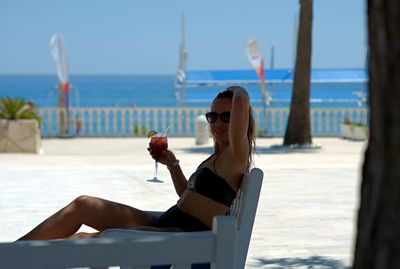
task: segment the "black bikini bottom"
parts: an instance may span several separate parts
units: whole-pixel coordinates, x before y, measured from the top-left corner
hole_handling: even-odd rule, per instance
[[[209,230],[211,229],[202,222],[196,218],[190,215],[183,212],[175,205],[174,205],[165,212],[159,217],[151,222],[149,225],[150,226],[159,228],[172,227],[180,228],[186,232],[203,231]]]

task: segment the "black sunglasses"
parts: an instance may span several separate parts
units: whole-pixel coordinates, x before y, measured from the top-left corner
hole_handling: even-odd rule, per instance
[[[230,112],[223,112],[220,114],[219,114],[215,112],[209,112],[205,114],[207,121],[211,124],[215,124],[213,123],[217,122],[218,118],[223,122],[225,123],[229,123],[230,119]]]

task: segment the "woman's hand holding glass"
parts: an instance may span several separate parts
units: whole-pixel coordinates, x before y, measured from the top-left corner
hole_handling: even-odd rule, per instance
[[[155,174],[154,178],[147,180],[150,182],[154,182],[161,183],[164,181],[162,181],[157,178],[158,165],[158,161],[159,157],[163,154],[161,153],[168,148],[168,140],[166,136],[164,135],[158,136],[156,131],[150,131],[148,135],[151,139],[149,144],[149,148],[151,152],[151,154],[155,160]]]
[[[155,161],[156,165],[156,170],[155,177],[152,179],[151,179],[147,181],[154,182],[163,182],[157,178],[157,164],[160,163],[166,165],[167,167],[171,167],[177,160],[175,156],[170,150],[166,149],[159,151],[152,150],[151,146],[150,148],[149,146],[148,150],[151,156]]]
[[[162,151],[161,154],[154,154],[154,152],[152,152],[151,148],[148,148],[148,150],[153,159],[162,164],[169,166],[175,162],[176,160],[176,159],[175,155],[171,151],[167,149]]]

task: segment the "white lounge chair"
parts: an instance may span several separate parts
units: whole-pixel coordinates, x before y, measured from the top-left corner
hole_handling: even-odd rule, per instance
[[[56,241],[24,241],[12,243],[0,243],[0,268],[68,268],[75,267],[106,268],[110,266],[120,266],[124,268],[169,268],[171,264],[173,269],[186,269],[204,266],[219,269],[244,269],[250,240],[263,179],[263,173],[259,168],[254,168],[247,174],[243,178],[237,198],[231,208],[231,215],[219,216],[214,217],[212,231],[171,233],[163,232],[148,232],[119,229],[110,229],[103,232],[101,238],[97,239],[68,240]],[[168,267],[158,267],[156,266],[168,265]]]

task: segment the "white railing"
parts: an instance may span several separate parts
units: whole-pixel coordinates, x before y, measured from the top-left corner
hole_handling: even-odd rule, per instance
[[[189,137],[195,135],[195,121],[198,116],[207,112],[209,108],[199,107],[123,107],[93,107],[89,108],[69,109],[69,135],[73,136],[88,137],[137,137],[145,136],[149,130],[165,130],[169,124],[171,125],[167,134],[172,137]],[[354,122],[366,123],[368,116],[368,108],[314,108],[310,110],[313,136],[319,137],[324,136],[340,136],[340,125],[345,119],[349,119]],[[255,108],[254,113],[257,128],[259,134],[264,133],[265,128],[267,135],[276,137],[283,136],[285,131],[289,110],[286,108],[267,108],[266,119],[264,122],[264,114],[262,108]],[[39,112],[43,118],[42,127],[42,133],[43,137],[55,137],[59,136],[58,131],[60,110],[56,108],[40,108]]]

